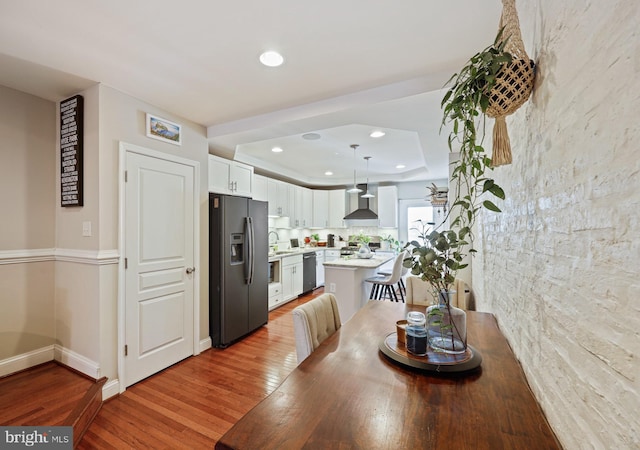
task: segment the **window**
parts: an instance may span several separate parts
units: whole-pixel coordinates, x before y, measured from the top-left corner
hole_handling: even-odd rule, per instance
[[[422,225],[416,221],[422,220],[423,224],[426,222],[433,222],[433,208],[430,206],[409,206],[407,209],[407,243],[415,240],[422,244],[423,243],[419,236],[422,231]]]
[[[398,238],[403,245],[407,242],[414,240],[421,242],[418,238],[419,232],[411,229],[416,227],[420,230],[420,225],[415,221],[420,219],[424,222],[434,222],[434,209],[423,199],[401,199],[399,202],[400,210],[399,221]]]

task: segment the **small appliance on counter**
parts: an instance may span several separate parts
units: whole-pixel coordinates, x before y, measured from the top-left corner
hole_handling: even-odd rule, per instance
[[[328,242],[328,247],[335,247],[335,235],[333,234],[328,234],[327,238]]]

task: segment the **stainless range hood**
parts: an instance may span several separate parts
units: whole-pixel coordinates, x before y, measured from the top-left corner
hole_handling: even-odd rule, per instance
[[[379,223],[378,216],[375,212],[370,209],[368,198],[362,198],[358,193],[358,208],[343,218],[348,226],[378,226]],[[357,185],[363,192],[367,192],[367,185],[363,184]]]

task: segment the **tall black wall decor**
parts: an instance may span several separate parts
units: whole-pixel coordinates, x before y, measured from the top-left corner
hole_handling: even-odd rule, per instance
[[[83,96],[77,95],[60,102],[60,160],[61,206],[65,207],[70,206],[83,206]]]

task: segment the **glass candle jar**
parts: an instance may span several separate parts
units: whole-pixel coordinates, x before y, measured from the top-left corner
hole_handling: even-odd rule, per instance
[[[406,337],[406,347],[408,352],[417,356],[423,356],[427,354],[427,335],[425,314],[417,311],[410,311],[407,316]]]

